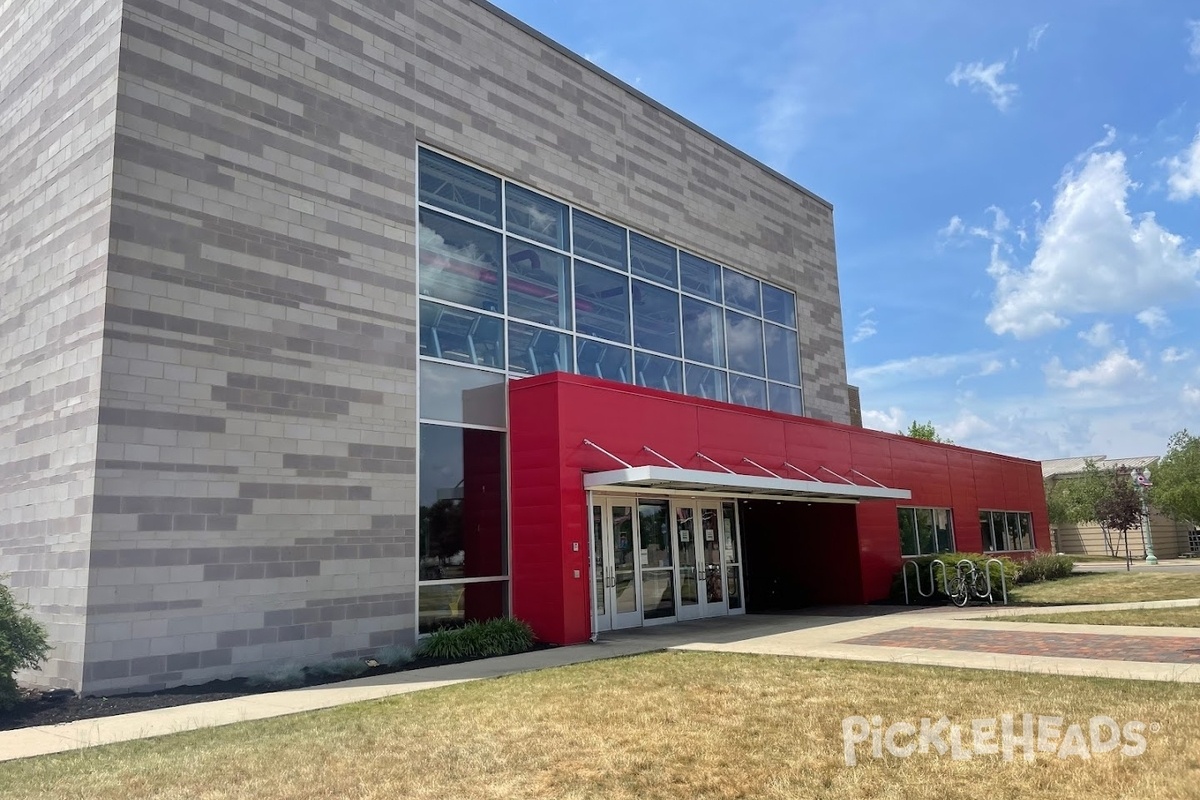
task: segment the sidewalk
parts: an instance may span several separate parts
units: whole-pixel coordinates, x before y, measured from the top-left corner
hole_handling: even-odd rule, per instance
[[[471,681],[670,648],[901,663],[1146,680],[1200,682],[1200,655],[1195,664],[989,652],[970,647],[992,647],[989,631],[1005,634],[1025,633],[1022,643],[1043,635],[1159,638],[1179,653],[1181,641],[1200,651],[1200,629],[1051,624],[987,620],[980,617],[1090,610],[1199,606],[1200,599],[1051,608],[887,609],[867,607],[816,609],[811,614],[726,617],[608,633],[598,642],[442,667],[414,670],[332,684],[55,725],[0,732],[0,761],[309,711]],[[940,649],[932,645],[948,641],[961,649]]]

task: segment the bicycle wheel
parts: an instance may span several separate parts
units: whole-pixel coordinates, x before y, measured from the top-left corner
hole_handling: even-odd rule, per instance
[[[971,591],[972,595],[979,599],[991,602],[991,590],[986,569],[975,569],[971,581]]]
[[[960,574],[956,574],[948,578],[946,586],[947,593],[950,600],[953,604],[959,607],[964,607],[969,600],[970,592],[970,588],[967,581]]]

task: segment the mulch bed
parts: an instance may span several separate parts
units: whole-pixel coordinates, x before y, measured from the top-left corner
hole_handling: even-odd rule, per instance
[[[69,690],[29,691],[25,700],[9,711],[0,711],[0,731],[39,726],[43,726],[197,703],[221,700],[278,691],[275,687],[252,684],[248,678],[236,678],[145,693],[79,697]],[[397,667],[380,666],[369,668],[355,679],[480,660],[476,658],[448,659],[420,657],[408,663]],[[351,678],[332,679],[326,678],[306,680],[304,687],[340,682]],[[556,645],[534,644],[531,650],[549,649]]]

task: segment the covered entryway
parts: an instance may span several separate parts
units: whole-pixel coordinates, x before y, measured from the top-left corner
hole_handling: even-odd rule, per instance
[[[601,631],[744,613],[740,542],[735,501],[731,498],[639,495],[633,494],[592,494],[590,505],[591,578],[594,631]]]

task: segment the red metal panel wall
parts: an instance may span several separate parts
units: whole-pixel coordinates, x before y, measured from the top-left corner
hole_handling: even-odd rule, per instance
[[[697,450],[739,473],[762,474],[745,457],[784,476],[801,477],[784,466],[785,461],[824,480],[838,481],[821,466],[861,483],[851,468],[887,485],[912,490],[911,502],[867,501],[857,507],[857,560],[846,554],[841,563],[823,567],[828,584],[853,587],[851,594],[864,602],[885,598],[901,559],[895,508],[898,504],[952,508],[956,545],[959,550],[980,550],[978,509],[987,508],[1032,512],[1037,546],[1048,548],[1049,538],[1039,463],[831,423],[756,410],[586,377],[557,373],[512,382],[510,390],[510,423],[514,614],[530,621],[543,639],[555,642],[583,641],[590,633],[587,508],[581,472],[617,469],[620,465],[582,442],[586,437],[634,466],[663,463],[641,448],[648,446],[685,468],[717,469],[696,456]]]

